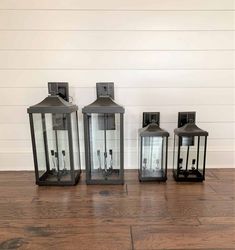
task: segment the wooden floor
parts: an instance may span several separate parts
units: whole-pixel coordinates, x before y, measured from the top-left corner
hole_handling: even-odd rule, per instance
[[[125,186],[86,186],[83,178],[77,186],[71,187],[37,187],[34,183],[34,174],[30,172],[0,172],[0,249],[51,249],[55,250],[64,249],[98,250],[103,249],[116,250],[137,249],[141,250],[164,249],[235,249],[235,169],[212,169],[206,171],[206,181],[202,183],[176,183],[169,174],[167,183],[149,183],[139,184],[136,171],[125,171]]]

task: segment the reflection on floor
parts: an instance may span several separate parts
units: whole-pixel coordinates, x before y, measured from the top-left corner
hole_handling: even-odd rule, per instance
[[[36,187],[33,172],[0,172],[0,249],[60,249],[71,250],[76,249],[93,250],[119,250],[136,249],[140,250],[167,249],[234,249],[235,215],[235,169],[208,169],[206,173],[206,181],[202,183],[177,183],[173,180],[172,171],[168,171],[168,181],[164,183],[155,182],[139,183],[137,171],[125,171],[125,185],[85,185],[85,172],[78,186],[62,187]]]

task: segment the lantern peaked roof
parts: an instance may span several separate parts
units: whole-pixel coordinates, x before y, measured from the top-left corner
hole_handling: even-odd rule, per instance
[[[208,132],[204,130],[203,130],[200,128],[194,123],[188,123],[183,126],[179,128],[176,128],[174,131],[176,135],[181,136],[208,136]]]
[[[111,97],[107,96],[99,96],[94,102],[89,105],[85,106],[82,110],[83,113],[124,113],[125,111],[125,109],[121,106],[116,103]]]
[[[169,135],[169,133],[165,130],[161,128],[160,128],[158,124],[154,122],[151,123],[145,127],[139,130],[140,137],[141,136],[157,136],[168,137]]]
[[[77,110],[78,110],[78,106],[64,100],[64,99],[57,95],[51,95],[47,97],[44,100],[37,104],[29,107],[27,110],[28,113],[71,113]]]

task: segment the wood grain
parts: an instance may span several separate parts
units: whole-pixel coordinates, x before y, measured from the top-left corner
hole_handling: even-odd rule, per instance
[[[136,170],[127,170],[125,174],[126,184],[118,186],[89,186],[85,185],[84,172],[80,182],[77,186],[69,187],[39,187],[34,184],[34,172],[0,172],[0,188],[1,192],[0,201],[0,249],[63,249],[100,250],[119,249],[123,250],[134,249],[146,250],[159,249],[233,249],[234,245],[235,221],[235,215],[234,211],[235,199],[232,190],[234,182],[235,169],[208,169],[207,174],[207,180],[203,183],[176,183],[169,172],[168,183],[138,183]]]
[[[144,227],[134,226],[133,228],[134,248],[137,249],[206,249],[204,248],[213,249],[220,249],[233,248],[235,243],[234,237],[235,227],[231,225],[215,225],[185,226],[161,226],[155,225],[153,226],[148,226]]]

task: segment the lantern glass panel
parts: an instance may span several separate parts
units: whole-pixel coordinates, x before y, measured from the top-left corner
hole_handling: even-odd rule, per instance
[[[142,139],[144,137],[139,136],[138,139],[138,153],[139,151],[138,156],[138,169],[140,174],[140,171],[142,167],[142,157],[143,159],[142,154],[142,142],[143,144]]]
[[[120,179],[120,114],[103,114],[105,113],[95,114],[96,113],[88,115],[89,136],[90,156],[91,169],[90,174],[91,180],[111,180]]]
[[[166,138],[164,137],[156,137],[152,136],[150,137],[142,137],[142,177],[161,177],[166,174],[165,173],[165,160],[164,145],[166,145]]]
[[[203,181],[205,178],[205,168],[206,152],[206,148],[208,132],[199,128],[194,122],[195,121],[191,120],[182,126],[177,128],[174,130],[175,134],[174,145],[174,176],[177,181]],[[179,123],[182,122],[179,118]],[[180,112],[178,117],[180,118]]]
[[[73,147],[74,167],[75,173],[80,172],[81,166],[80,161],[79,144],[78,128],[77,123],[77,112],[73,112],[72,114],[71,112],[71,118],[72,136],[72,143]]]
[[[162,154],[162,168],[161,166],[162,175],[163,177],[167,175],[166,171],[167,167],[167,161],[166,163],[167,159],[167,149],[168,151],[167,147],[167,143],[168,139],[167,137],[163,137],[163,141]]]
[[[68,122],[69,114],[55,114],[45,113],[45,128],[46,138],[48,150],[49,166],[49,171],[47,177],[47,181],[71,181],[72,177],[71,176],[70,152],[69,147],[68,126]]]
[[[203,171],[205,163],[204,161],[205,159],[205,151],[206,137],[204,136],[200,136],[199,139],[199,149],[198,162],[198,166],[197,164],[198,169],[201,173],[202,175],[203,173]]]
[[[38,172],[39,178],[43,176],[43,174],[45,174],[47,170],[46,163],[46,156],[45,151],[44,136],[43,123],[42,114],[33,114],[33,123],[35,134],[36,153],[38,169]]]
[[[203,169],[204,171],[204,166],[205,144],[205,136],[190,136],[186,137],[182,136],[183,137],[179,137],[180,145],[180,155],[178,161],[178,176],[186,178],[200,178],[204,176]]]
[[[180,142],[181,140],[180,146],[181,144],[180,151],[180,157],[179,162],[180,168],[182,171],[195,169],[197,158],[197,154],[198,138],[197,136],[194,136],[190,137],[180,137]]]
[[[176,170],[177,170],[178,162],[178,153],[179,147],[178,149],[179,143],[179,139],[178,135],[174,135],[174,150],[173,155],[174,153],[173,158],[173,169]]]

